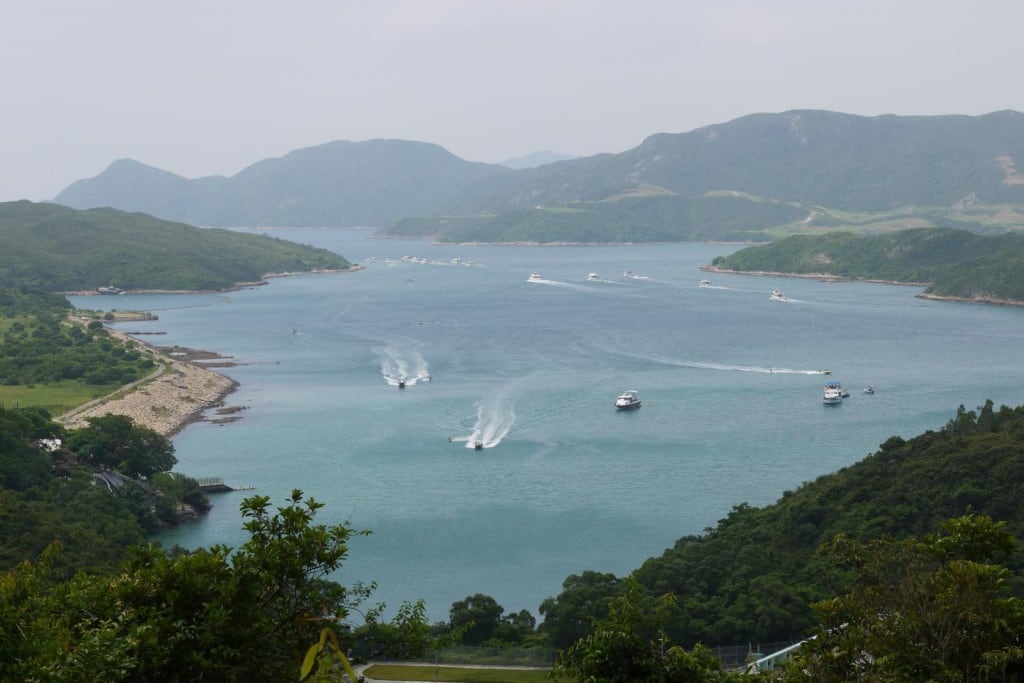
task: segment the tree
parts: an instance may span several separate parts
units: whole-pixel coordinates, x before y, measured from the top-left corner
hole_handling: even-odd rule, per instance
[[[657,599],[646,594],[640,584],[631,577],[625,580],[623,592],[612,600],[608,616],[595,622],[590,633],[561,653],[553,669],[554,675],[567,675],[574,679],[591,683],[698,683],[727,680],[729,676],[721,671],[720,663],[710,650],[699,644],[690,652],[666,642],[664,628],[667,610],[675,603],[671,594]]]
[[[170,471],[177,462],[172,441],[151,429],[137,425],[128,417],[109,413],[103,416],[87,418],[89,426],[70,432],[67,447],[79,455],[82,460],[98,467],[107,466],[117,470],[128,476],[149,478],[155,473]]]
[[[293,681],[310,643],[317,643],[326,625],[339,630],[349,611],[364,594],[362,586],[349,590],[328,579],[347,556],[349,538],[357,532],[344,525],[325,526],[314,522],[320,504],[295,490],[286,505],[272,512],[266,497],[247,498],[241,505],[250,539],[238,550],[217,546],[188,553],[167,553],[155,546],[139,547],[117,573],[107,576],[80,573],[71,581],[55,584],[40,578],[50,562],[28,563],[0,575],[0,680],[182,681]]]
[[[551,645],[557,648],[568,647],[588,633],[593,621],[607,616],[611,599],[622,591],[622,581],[616,578],[614,574],[586,571],[579,575],[570,575],[563,583],[563,591],[555,598],[547,598],[541,604],[538,611],[545,618],[540,627],[541,632],[547,636]]]
[[[504,610],[493,597],[478,593],[452,604],[450,611],[450,625],[453,630],[464,629],[463,636],[463,643],[477,645],[489,639],[500,623]]]
[[[1005,524],[980,515],[968,515],[946,522],[941,533],[898,541],[886,538],[858,544],[842,534],[823,546],[821,552],[853,573],[855,581],[848,593],[814,605],[823,623],[787,666],[788,680],[838,681],[865,680],[1006,681],[1024,678],[1024,651],[1019,640],[1024,630],[1024,601],[1007,593],[1010,570],[1003,565],[1016,545]]]

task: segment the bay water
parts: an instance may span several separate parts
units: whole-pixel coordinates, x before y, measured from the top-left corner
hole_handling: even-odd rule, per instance
[[[226,403],[244,408],[232,424],[195,423],[174,437],[179,472],[255,489],[216,495],[208,518],[161,534],[159,541],[191,548],[245,542],[238,505],[255,492],[282,506],[293,488],[326,504],[317,520],[373,531],[352,541],[350,555],[336,580],[374,582],[389,615],[403,601],[423,598],[431,621],[446,620],[451,603],[479,592],[492,596],[508,611],[537,611],[542,599],[557,595],[566,576],[589,569],[625,575],[684,535],[701,533],[742,502],[761,507],[801,484],[863,459],[893,434],[908,437],[943,426],[961,405],[974,410],[986,400],[1016,406],[1024,401],[1020,358],[1024,309],[921,300],[915,287],[704,273],[698,268],[737,245],[473,246],[372,239],[368,229],[311,228],[252,230],[336,251],[365,268],[357,272],[276,277],[268,285],[222,294],[69,297],[79,307],[111,306],[153,311],[159,321],[123,324],[122,329],[166,333],[142,340],[219,352],[238,364],[220,371],[241,383]],[[822,386],[827,378],[842,381],[851,394],[839,407],[822,405]],[[644,406],[632,412],[616,412],[614,398],[625,389],[637,389]],[[769,301],[774,288],[785,290],[788,302]]]

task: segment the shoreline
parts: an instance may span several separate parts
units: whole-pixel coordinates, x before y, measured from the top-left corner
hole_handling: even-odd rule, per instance
[[[863,282],[877,284],[920,287],[928,287],[932,283],[924,282],[909,282],[841,276],[825,273],[791,273],[768,271],[743,271],[721,268],[708,264],[699,267],[700,271],[717,273],[814,279],[826,282]],[[945,302],[1004,306],[1013,307],[1024,307],[1024,301],[979,296],[971,297],[961,297],[940,295],[922,292],[915,295],[915,298]]]
[[[125,332],[104,326],[112,337],[149,353],[160,367],[149,376],[120,388],[108,395],[88,402],[53,419],[68,428],[79,428],[87,425],[86,418],[102,416],[109,413],[130,417],[137,425],[147,427],[169,439],[194,422],[207,422],[222,425],[242,419],[239,414],[246,406],[225,406],[225,399],[238,388],[239,382],[211,369],[237,365],[230,357],[180,346],[167,347],[150,344],[137,336],[163,334],[159,332]],[[268,284],[270,278],[323,273],[348,273],[363,270],[365,266],[353,264],[347,269],[318,269],[310,271],[267,273],[261,281],[237,283],[230,288],[215,290],[123,290],[122,294],[203,294],[229,292]],[[58,292],[63,295],[110,296],[95,290]],[[138,319],[155,320],[155,316],[148,315]],[[206,413],[212,409],[217,416],[210,418]]]
[[[88,402],[54,419],[68,428],[79,428],[87,425],[86,418],[103,416],[109,413],[130,417],[136,425],[146,427],[170,439],[192,423],[204,421],[223,425],[241,419],[237,414],[244,406],[225,407],[224,400],[240,386],[237,381],[210,369],[196,360],[211,359],[218,363],[217,367],[234,366],[234,362],[216,354],[178,347],[155,347],[126,333],[106,328],[111,336],[131,345],[136,345],[151,356],[160,367],[148,377],[120,388],[108,396]],[[205,413],[214,409],[221,417],[210,419]]]
[[[316,274],[339,273],[349,273],[364,270],[365,266],[353,263],[349,268],[341,269],[318,269],[307,271],[281,272],[265,274],[261,280],[249,282],[240,282],[226,288],[193,290],[181,289],[142,289],[122,290],[117,293],[104,293],[95,289],[87,290],[78,290],[60,291],[55,293],[64,296],[117,296],[133,294],[211,294],[233,292],[255,287],[269,285],[268,279],[272,278]]]

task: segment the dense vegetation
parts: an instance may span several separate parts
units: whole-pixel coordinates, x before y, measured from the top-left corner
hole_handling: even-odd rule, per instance
[[[225,289],[242,282],[253,282],[270,273],[347,268],[352,264],[334,253],[273,238],[218,229],[204,229],[163,221],[144,214],[130,214],[108,208],[79,211],[63,206],[20,201],[0,204],[0,287],[25,288],[46,291],[94,290],[98,288],[192,290]]]
[[[398,140],[372,140],[361,142],[338,141],[295,151],[283,157],[258,161],[230,178],[220,176],[188,179],[129,160],[116,161],[97,177],[77,181],[56,196],[55,202],[82,209],[109,206],[128,211],[140,211],[169,220],[181,221],[196,225],[233,226],[383,226],[406,216],[434,213],[474,179],[511,172],[501,166],[464,161],[434,144]]]
[[[153,372],[156,367],[150,355],[141,352],[136,345],[120,343],[112,339],[100,321],[70,321],[67,316],[70,306],[64,298],[57,295],[25,292],[0,288],[0,404],[5,396],[14,398],[16,402],[44,407],[49,410],[65,410],[71,408],[57,396],[94,398],[108,393],[121,385],[138,380]]]
[[[1019,277],[1024,270],[1024,236],[1013,234],[983,236],[956,229],[915,229],[875,236],[859,236],[846,232],[822,236],[793,236],[769,244],[746,248],[725,257],[716,257],[712,265],[726,270],[796,274],[825,274],[834,276],[911,283],[927,283],[926,294],[967,299],[1024,301],[1024,278]]]
[[[0,409],[0,568],[7,569],[39,556],[56,538],[61,540],[64,550],[50,562],[53,577],[66,579],[79,571],[104,573],[112,571],[127,557],[131,547],[143,542],[146,534],[179,522],[183,511],[204,512],[210,505],[194,480],[169,472],[177,461],[170,441],[150,429],[136,426],[127,417],[110,415],[90,419],[87,427],[69,431],[52,422],[44,410],[34,408],[18,410]]]

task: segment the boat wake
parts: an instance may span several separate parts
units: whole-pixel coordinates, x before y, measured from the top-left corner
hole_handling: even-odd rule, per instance
[[[634,354],[621,354],[631,357],[671,366],[710,370],[770,374],[797,375],[824,375],[831,374],[830,370],[818,370],[798,369],[783,367],[769,367],[709,362],[679,360],[657,356],[642,356]]]
[[[391,386],[413,386],[420,382],[430,381],[430,377],[428,363],[418,351],[387,346],[389,347],[378,347],[372,350],[377,354],[382,376],[387,384]]]
[[[464,442],[467,449],[491,448],[499,445],[504,438],[509,432],[515,421],[515,407],[513,402],[506,399],[498,398],[478,401],[476,405],[477,412],[475,423],[467,436],[450,437],[451,442]]]

